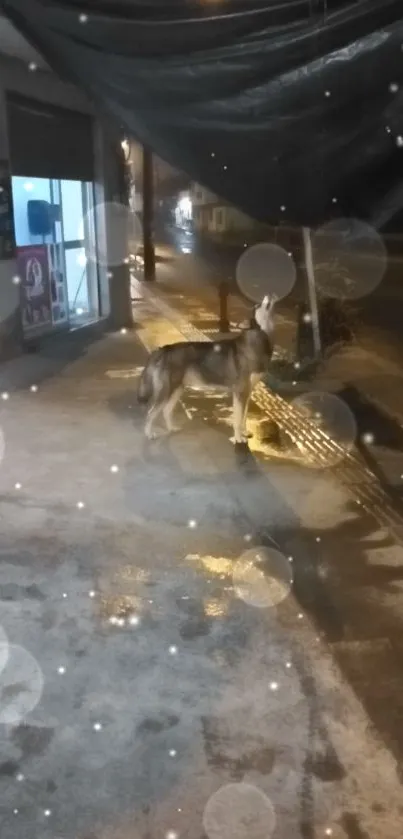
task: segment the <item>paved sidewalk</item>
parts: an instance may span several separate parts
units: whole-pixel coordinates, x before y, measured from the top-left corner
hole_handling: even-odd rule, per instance
[[[258,444],[253,457],[238,452],[228,441],[228,406],[212,398],[188,398],[182,433],[147,444],[142,434],[143,414],[135,402],[135,385],[149,348],[180,337],[176,326],[145,300],[136,306],[137,331],[112,335],[75,355],[61,351],[57,368],[39,356],[30,359],[27,379],[19,364],[7,368],[9,398],[1,401],[0,422],[5,448],[0,468],[1,611],[0,678],[0,813],[3,839],[203,839],[305,839],[309,837],[396,839],[401,821],[402,698],[400,553],[363,512],[354,508],[333,476],[278,459]],[[264,558],[263,570],[235,562],[247,549]],[[239,784],[235,804],[225,798],[230,783]]]

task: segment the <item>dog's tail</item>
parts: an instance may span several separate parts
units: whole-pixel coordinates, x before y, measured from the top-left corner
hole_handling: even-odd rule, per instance
[[[150,356],[150,358],[143,370],[140,379],[137,394],[137,399],[140,404],[144,404],[148,403],[151,398],[153,392],[153,388],[152,367],[153,360]]]

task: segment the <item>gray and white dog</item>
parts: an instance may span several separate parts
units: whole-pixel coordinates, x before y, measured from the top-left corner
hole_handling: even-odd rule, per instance
[[[246,422],[250,395],[255,384],[268,371],[273,351],[271,336],[274,328],[273,319],[273,308],[277,298],[265,296],[262,302],[256,306],[249,327],[235,336],[213,342],[201,341],[182,342],[164,346],[152,352],[144,369],[139,383],[138,400],[141,404],[151,402],[145,426],[145,434],[150,439],[156,438],[155,423],[161,412],[169,432],[178,430],[173,421],[173,411],[185,387],[201,390],[216,389],[233,393],[233,413],[234,443],[243,443],[247,441]]]

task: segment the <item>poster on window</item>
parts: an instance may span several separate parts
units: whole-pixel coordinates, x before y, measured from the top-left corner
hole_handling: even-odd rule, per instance
[[[44,330],[52,325],[52,320],[50,296],[50,285],[48,255],[47,245],[17,247],[17,254],[18,274],[20,278],[21,303],[23,327],[25,332]]]
[[[62,243],[54,243],[48,246],[48,259],[52,312],[52,320],[53,324],[58,326],[67,323],[68,318],[67,295],[67,291],[64,270],[63,247]]]

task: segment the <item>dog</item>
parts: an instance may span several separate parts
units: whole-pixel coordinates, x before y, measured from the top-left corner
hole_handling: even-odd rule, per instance
[[[137,397],[141,404],[150,403],[144,430],[147,439],[156,438],[155,423],[162,412],[168,432],[180,430],[173,422],[173,412],[186,386],[198,390],[213,388],[233,393],[233,442],[237,444],[247,443],[246,423],[250,396],[254,386],[268,371],[273,351],[271,336],[274,330],[273,313],[276,297],[265,296],[261,303],[254,308],[253,316],[248,327],[236,335],[213,342],[207,341],[180,342],[158,348],[152,352],[140,378]]]

